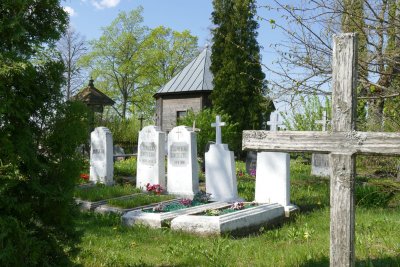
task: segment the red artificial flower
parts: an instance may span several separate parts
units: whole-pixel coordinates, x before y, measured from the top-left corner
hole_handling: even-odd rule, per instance
[[[89,174],[81,174],[80,177],[85,180],[88,180],[89,178]]]

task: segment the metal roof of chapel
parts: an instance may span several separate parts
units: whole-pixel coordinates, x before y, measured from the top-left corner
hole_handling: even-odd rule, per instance
[[[213,90],[213,76],[210,70],[211,61],[210,57],[211,53],[210,49],[207,45],[204,50],[179,73],[157,91],[156,95],[167,94],[172,94],[188,92],[205,91],[209,91]]]

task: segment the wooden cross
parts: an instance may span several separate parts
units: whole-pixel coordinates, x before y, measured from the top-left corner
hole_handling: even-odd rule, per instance
[[[216,144],[220,144],[222,143],[221,132],[221,127],[226,125],[225,122],[221,122],[220,117],[218,114],[216,117],[216,122],[211,124],[211,126],[216,128]]]
[[[357,74],[356,68],[357,62],[357,36],[353,32],[334,36],[333,50],[332,97],[332,132],[311,132],[289,131],[281,132],[259,131],[243,131],[243,149],[248,150],[294,152],[316,152],[329,153],[330,169],[330,266],[354,266],[355,262],[354,244],[355,228],[354,184],[355,174],[355,154],[400,155],[400,133],[364,132],[356,132],[356,96]]]
[[[326,131],[327,129],[327,125],[329,122],[329,120],[327,120],[327,112],[325,111],[323,111],[323,116],[322,120],[316,120],[315,123],[323,125],[322,126],[322,131]]]
[[[279,121],[279,115],[277,111],[275,114],[271,114],[270,117],[270,121],[267,121],[267,125],[271,126],[270,127],[270,131],[277,131],[279,126],[281,126],[281,123]]]

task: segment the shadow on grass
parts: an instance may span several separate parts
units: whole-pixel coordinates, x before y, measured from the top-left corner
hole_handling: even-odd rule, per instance
[[[400,256],[396,257],[386,257],[377,259],[357,260],[356,261],[355,266],[358,267],[399,267],[400,265]],[[307,262],[301,265],[301,267],[318,267],[329,266],[329,259],[328,257],[324,257],[319,259],[307,261]]]

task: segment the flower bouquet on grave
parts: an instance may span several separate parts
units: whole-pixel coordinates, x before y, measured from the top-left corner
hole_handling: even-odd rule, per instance
[[[167,204],[161,203],[155,206],[151,209],[147,209],[142,211],[149,212],[159,213],[162,212],[168,212],[182,209],[186,208],[193,207],[208,203],[210,200],[211,194],[205,192],[201,190],[197,193],[196,194],[193,199],[184,198],[179,200],[178,202],[169,203]]]
[[[150,183],[149,183],[147,183],[146,188],[147,192],[153,192],[155,194],[159,195],[165,190],[158,184],[151,185]]]
[[[223,208],[217,209],[211,209],[207,210],[200,214],[200,215],[213,216],[218,216],[234,212],[257,206],[258,204],[255,202],[248,203],[240,202],[234,202],[231,206]]]

